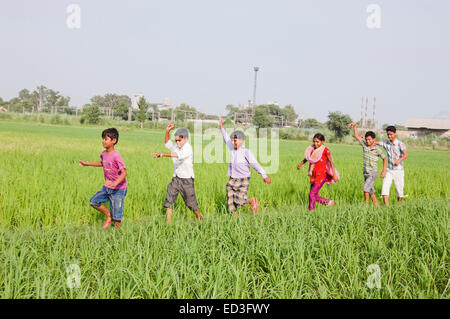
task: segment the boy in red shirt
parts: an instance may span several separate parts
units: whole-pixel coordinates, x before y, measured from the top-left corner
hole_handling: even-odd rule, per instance
[[[102,228],[105,229],[110,226],[113,221],[115,226],[115,227],[119,229],[123,214],[123,205],[127,190],[127,186],[126,179],[127,173],[125,165],[118,151],[114,149],[115,144],[118,142],[119,134],[115,128],[110,128],[102,131],[102,144],[105,149],[100,155],[101,161],[97,162],[88,162],[80,160],[80,166],[86,166],[103,167],[105,180],[104,186],[89,200],[92,207],[106,215],[107,218]],[[110,202],[110,211],[102,204],[108,201]]]

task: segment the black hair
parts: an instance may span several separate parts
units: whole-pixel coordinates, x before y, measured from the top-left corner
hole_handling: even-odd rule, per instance
[[[313,139],[316,138],[323,142],[324,140],[325,142],[325,138],[323,134],[319,133],[318,133],[314,135]]]
[[[365,134],[366,139],[368,137],[370,137],[374,139],[376,138],[376,134],[372,131],[367,131]]]
[[[395,126],[389,126],[387,127],[386,128],[386,132],[391,132],[396,133],[396,129]]]
[[[111,140],[116,139],[116,143],[114,143],[114,145],[118,142],[119,138],[119,134],[117,130],[118,129],[112,128],[107,128],[109,129],[105,129],[102,133],[102,138],[105,138],[107,135]]]

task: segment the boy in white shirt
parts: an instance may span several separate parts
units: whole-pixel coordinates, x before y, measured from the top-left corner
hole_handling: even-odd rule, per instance
[[[170,140],[170,132],[176,125],[172,123],[166,127],[165,142],[165,146],[173,153],[152,153],[154,158],[171,157],[174,165],[172,181],[168,185],[166,199],[163,206],[166,208],[166,215],[167,223],[171,223],[173,205],[177,199],[178,193],[180,193],[185,203],[195,214],[198,220],[203,218],[200,213],[195,193],[193,163],[193,153],[192,148],[188,141],[189,133],[187,129],[183,128],[178,129],[175,133],[175,138],[176,144]]]

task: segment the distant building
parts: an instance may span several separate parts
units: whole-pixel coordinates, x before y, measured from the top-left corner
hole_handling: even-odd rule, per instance
[[[439,137],[450,137],[450,118],[410,118],[406,121],[405,125],[411,137],[422,137],[430,134],[434,134]]]

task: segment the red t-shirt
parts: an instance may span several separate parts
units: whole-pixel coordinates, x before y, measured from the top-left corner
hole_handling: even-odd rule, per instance
[[[113,152],[109,154],[105,151],[102,152],[100,156],[104,172],[105,182],[109,180],[113,182],[117,180],[122,170],[126,168],[122,158],[118,151],[114,150]],[[123,189],[127,188],[126,177],[122,182],[115,187],[103,185],[108,188],[117,190],[118,189]]]
[[[332,177],[332,174],[328,171],[327,166],[327,162],[328,160],[327,155],[330,155],[330,151],[326,146],[323,152],[321,159],[317,162],[315,164],[313,169],[312,174],[310,177],[310,183],[313,184],[321,184],[323,181],[325,177],[326,181],[331,181]]]

